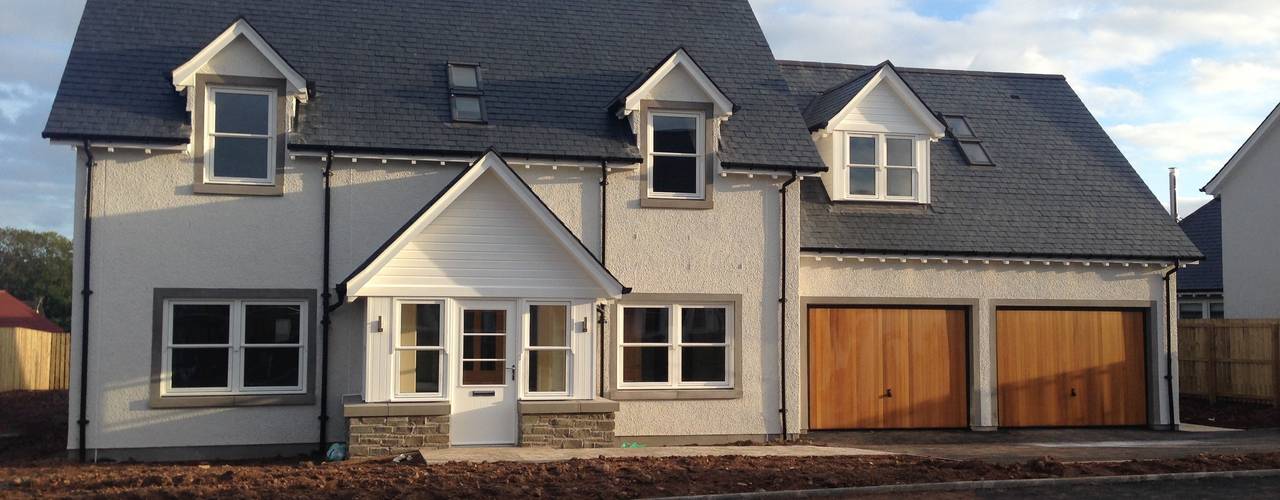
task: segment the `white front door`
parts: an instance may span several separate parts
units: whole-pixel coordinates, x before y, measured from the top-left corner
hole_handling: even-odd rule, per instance
[[[511,301],[458,301],[460,321],[455,322],[456,336],[462,351],[455,369],[451,423],[451,441],[453,445],[516,445],[518,426],[516,372],[518,339],[515,303]]]

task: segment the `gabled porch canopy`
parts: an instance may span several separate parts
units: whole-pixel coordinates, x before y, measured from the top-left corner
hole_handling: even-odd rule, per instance
[[[630,291],[616,279],[497,153],[491,150],[466,168],[337,287],[349,300],[363,296],[537,297],[617,298]]]

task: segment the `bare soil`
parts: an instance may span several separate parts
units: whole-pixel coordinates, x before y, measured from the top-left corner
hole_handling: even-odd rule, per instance
[[[67,427],[67,391],[10,391],[0,393],[0,466],[12,462],[30,462],[34,460],[48,460],[65,455]]]
[[[1280,428],[1280,408],[1270,404],[1257,404],[1220,400],[1213,404],[1204,398],[1183,396],[1180,400],[1181,421],[1189,423],[1221,427],[1243,429]]]

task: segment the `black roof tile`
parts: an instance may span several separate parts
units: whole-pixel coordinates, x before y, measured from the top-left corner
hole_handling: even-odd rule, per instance
[[[1222,263],[1221,198],[1215,198],[1182,220],[1179,224],[1190,239],[1205,255],[1198,265],[1188,266],[1178,272],[1178,291],[1223,291]]]

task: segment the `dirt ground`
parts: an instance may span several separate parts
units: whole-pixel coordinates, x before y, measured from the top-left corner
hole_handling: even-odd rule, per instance
[[[1181,418],[1183,422],[1222,427],[1243,429],[1280,428],[1280,408],[1267,404],[1252,404],[1220,400],[1212,405],[1207,399],[1183,396],[1180,401]]]
[[[624,498],[990,479],[1006,479],[1280,468],[1280,452],[1249,455],[1201,455],[1184,459],[1067,464],[1048,458],[1003,465],[971,460],[945,460],[903,456],[869,457],[706,457],[593,459],[548,463],[452,463],[429,466],[418,461],[394,463],[388,459],[321,464],[301,458],[264,461],[163,464],[112,464],[82,465],[64,460],[66,393],[2,393],[0,401],[0,497],[184,498],[189,497],[255,498],[346,498],[553,497]]]

